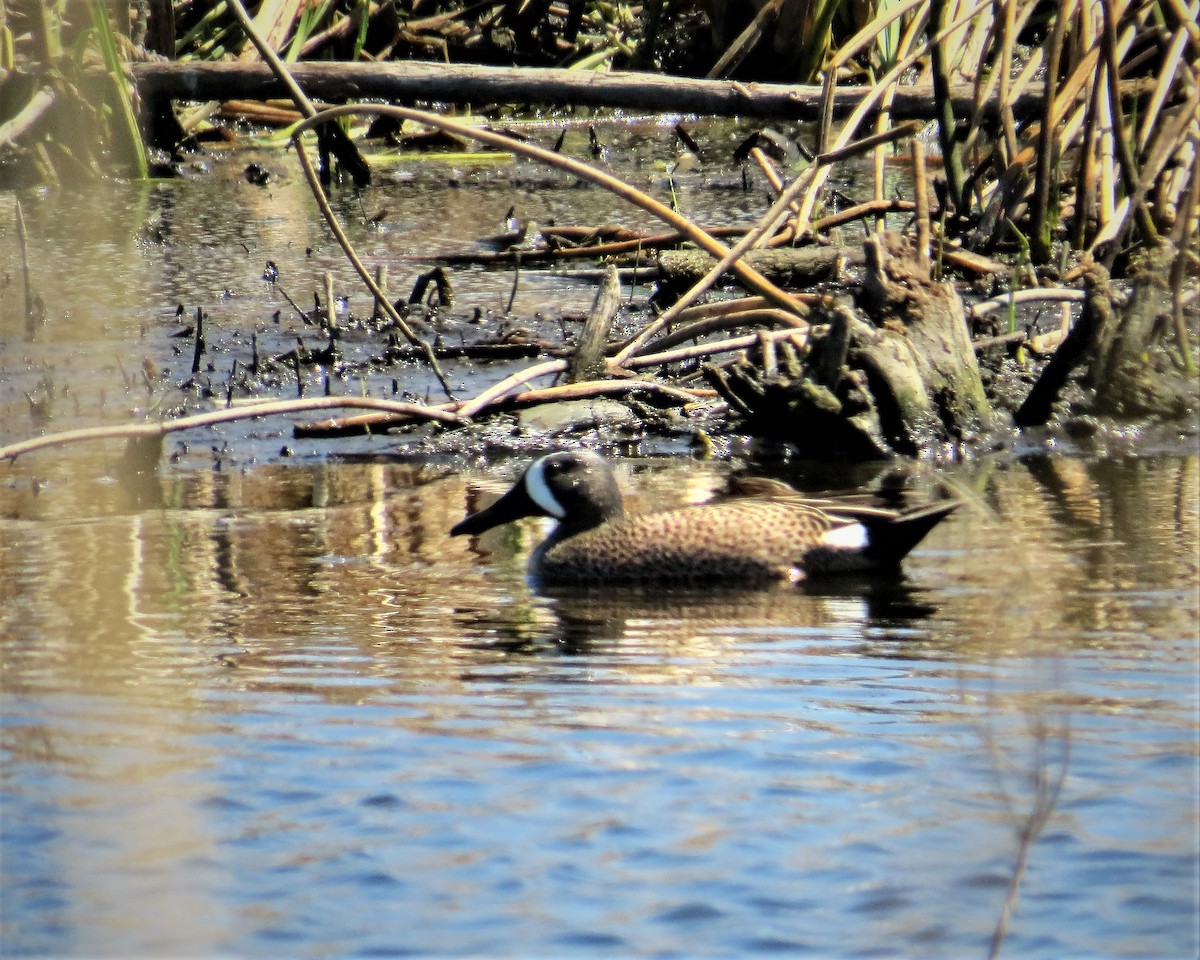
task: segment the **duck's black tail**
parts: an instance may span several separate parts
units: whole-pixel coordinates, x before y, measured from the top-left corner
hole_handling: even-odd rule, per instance
[[[864,554],[872,564],[881,567],[895,566],[942,520],[961,505],[961,501],[947,500],[899,514],[872,517],[860,515],[857,519],[867,528],[867,544]]]

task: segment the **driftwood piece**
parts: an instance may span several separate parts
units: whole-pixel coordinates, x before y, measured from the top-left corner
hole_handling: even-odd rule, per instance
[[[748,252],[741,258],[778,285],[793,289],[809,287],[818,283],[835,279],[842,263],[849,261],[861,262],[862,258],[857,252],[831,247],[808,246],[797,248],[756,249]],[[713,266],[713,258],[699,250],[668,250],[659,252],[658,261],[662,279],[690,285],[704,277]]]
[[[332,101],[367,98],[452,103],[517,103],[615,107],[647,111],[749,116],[795,120],[820,118],[821,87],[817,86],[730,82],[615,71],[607,73],[561,69],[526,69],[394,61],[381,63],[307,62],[290,65],[290,72],[311,98]],[[269,99],[285,95],[282,87],[266,65],[235,62],[145,62],[130,66],[140,95],[146,103],[164,99],[208,100]],[[898,86],[889,110],[893,119],[930,118],[933,111],[931,86]],[[969,117],[978,113],[971,85],[961,85],[952,89],[951,103],[956,116]],[[843,116],[869,94],[870,88],[839,87],[835,92],[834,112]],[[1013,107],[1018,113],[1035,109],[1041,98],[1028,94]],[[985,114],[997,114],[999,104],[994,100],[982,106]]]

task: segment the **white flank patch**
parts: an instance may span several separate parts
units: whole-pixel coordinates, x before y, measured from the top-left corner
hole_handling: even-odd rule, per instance
[[[535,462],[528,470],[525,481],[526,491],[532,500],[547,514],[561,520],[567,513],[552,493],[545,479],[544,472],[544,458]]]
[[[868,546],[868,534],[867,529],[862,523],[852,523],[847,525],[834,528],[824,534],[821,539],[822,545],[833,549],[846,550],[862,550]]]

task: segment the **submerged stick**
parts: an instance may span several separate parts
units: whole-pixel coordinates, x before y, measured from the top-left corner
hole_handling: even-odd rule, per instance
[[[331,363],[335,361],[337,356],[336,340],[337,336],[337,309],[332,272],[326,271],[324,275],[325,303],[325,310],[327,326],[328,342],[327,350]]]
[[[521,251],[516,251],[514,258],[514,262],[513,279],[505,309],[505,313],[511,313],[519,290],[521,267]]]
[[[23,214],[23,209],[19,199],[14,198],[18,244],[21,261],[27,334],[32,340],[35,330],[35,317],[37,296],[34,292],[29,263],[27,230]]]
[[[200,369],[201,357],[206,348],[203,332],[203,327],[204,315],[201,307],[197,307],[196,313],[195,328],[194,351],[191,372],[194,375],[198,373]]]

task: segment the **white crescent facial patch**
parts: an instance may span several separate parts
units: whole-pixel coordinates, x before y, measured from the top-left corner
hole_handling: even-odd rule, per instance
[[[562,519],[566,512],[554,496],[545,480],[544,471],[544,459],[540,459],[529,468],[525,480],[526,491],[532,500],[547,514],[557,519]]]

